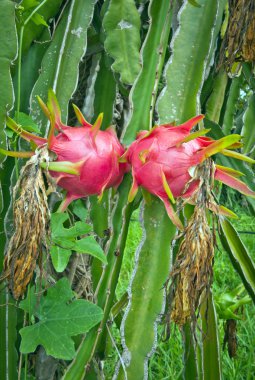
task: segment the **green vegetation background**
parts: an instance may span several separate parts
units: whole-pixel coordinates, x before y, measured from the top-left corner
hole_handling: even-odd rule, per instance
[[[223,352],[224,327],[225,321],[219,319],[220,335],[220,341],[223,371],[223,380],[255,380],[255,336],[254,332],[255,320],[254,305],[251,303],[244,306],[242,321],[237,321],[237,332],[238,344],[237,357],[234,359],[230,359],[227,351],[227,346]],[[160,342],[156,351],[150,362],[149,369],[149,380],[177,380],[182,378],[181,376],[183,368],[182,359],[182,343],[181,334],[177,327],[173,326],[170,341],[166,342]],[[222,248],[218,239],[218,245],[215,251],[214,274],[214,279],[213,290],[215,295],[231,291],[242,282],[233,267],[227,254]],[[124,256],[124,262],[117,291],[118,300],[123,295],[127,288],[130,280],[134,263],[135,252],[142,236],[142,231],[139,219],[139,210],[136,210],[132,216],[131,224]],[[255,228],[254,217],[250,216],[244,202],[239,196],[235,199],[230,190],[228,202],[230,207],[239,215],[239,219],[232,222],[235,227],[241,234],[242,239],[252,256],[255,261],[255,234],[242,233],[244,232],[255,232]],[[111,380],[117,357],[117,352],[114,348],[109,354],[109,358],[105,369],[106,380]],[[113,337],[116,342],[118,348],[121,352],[120,336],[117,329],[113,324],[112,331]]]

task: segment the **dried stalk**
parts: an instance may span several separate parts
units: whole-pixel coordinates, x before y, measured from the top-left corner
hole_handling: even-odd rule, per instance
[[[229,20],[226,32],[221,46],[219,66],[220,67],[225,64],[227,71],[231,72],[235,62],[239,62],[243,61],[255,63],[255,5],[254,0],[229,0]],[[235,72],[239,72],[239,67]]]
[[[214,166],[212,160],[209,159],[197,168],[194,179],[199,179],[199,186],[195,195],[191,198],[195,205],[194,212],[188,223],[182,236],[183,238],[172,270],[169,279],[166,284],[168,288],[167,307],[168,308],[167,315],[167,336],[169,336],[169,324],[170,320],[181,326],[190,320],[196,325],[197,318],[196,314],[208,292],[212,283],[215,236],[211,231],[207,220],[206,209],[212,206],[212,203],[216,207],[211,191],[212,187],[212,180],[214,172]]]
[[[13,196],[14,202],[13,206],[14,220],[14,232],[7,247],[7,251],[4,262],[4,271],[0,279],[7,279],[9,287],[15,299],[22,297],[26,290],[27,285],[30,283],[36,266],[37,260],[42,258],[43,247],[47,252],[47,242],[49,237],[50,213],[47,201],[47,192],[43,172],[40,166],[40,162],[50,160],[46,147],[41,147],[36,152],[21,170],[20,176],[13,190]],[[51,189],[52,183],[46,173],[47,181]]]

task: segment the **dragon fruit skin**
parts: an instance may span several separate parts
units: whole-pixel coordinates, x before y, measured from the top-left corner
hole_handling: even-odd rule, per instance
[[[192,128],[205,116],[199,115],[181,125],[175,126],[168,124],[154,127],[150,132],[146,131],[141,131],[138,135],[137,140],[131,144],[124,156],[127,161],[132,165],[133,183],[129,196],[131,202],[140,186],[160,198],[164,203],[169,216],[178,227],[182,230],[182,225],[171,205],[177,197],[190,198],[195,193],[198,187],[199,179],[192,180],[192,176],[193,168],[203,162],[205,159],[218,152],[228,155],[228,151],[224,148],[235,146],[240,139],[240,135],[233,135],[227,136],[217,141],[201,135],[209,131],[204,130],[189,134]],[[219,180],[247,195],[254,196],[255,194],[242,182],[236,178],[240,173],[232,169],[223,167],[216,165],[214,178]],[[244,159],[244,156],[235,158]]]
[[[241,136],[233,134],[216,140],[203,136],[209,130],[202,130],[190,133],[192,128],[205,116],[199,115],[178,126],[168,124],[156,126],[150,131],[141,131],[125,153],[114,131],[111,127],[104,131],[99,131],[102,120],[102,113],[93,125],[89,124],[75,105],[74,109],[77,117],[82,127],[68,127],[61,122],[60,109],[55,94],[49,90],[49,99],[47,106],[38,98],[40,105],[51,123],[51,128],[47,139],[32,134],[24,130],[13,120],[7,117],[7,126],[22,137],[38,146],[47,145],[50,151],[56,154],[55,161],[40,165],[48,168],[57,181],[58,185],[67,190],[67,196],[60,209],[64,210],[72,200],[90,195],[97,195],[102,196],[104,190],[110,187],[117,187],[122,180],[123,176],[132,165],[133,183],[129,195],[129,202],[134,198],[140,186],[157,196],[163,201],[169,216],[180,229],[184,228],[170,203],[175,203],[175,198],[188,198],[192,203],[192,197],[198,188],[199,180],[192,177],[195,167],[214,154],[218,153],[255,164],[255,160],[232,150],[241,146],[239,141]],[[238,179],[244,174],[231,168],[215,165],[214,178],[246,195],[255,197],[255,192],[248,188],[246,184]],[[36,152],[12,152],[0,149],[0,153],[16,157],[31,157]],[[232,216],[230,211],[222,207],[220,211],[225,215]],[[212,210],[218,212],[219,208],[212,206]],[[57,128],[58,134],[54,136]]]
[[[49,150],[55,153],[57,157],[54,163],[55,167],[60,163],[60,172],[50,171],[51,175],[55,178],[58,185],[67,191],[66,198],[62,206],[62,210],[65,209],[72,200],[93,195],[102,196],[105,189],[112,187],[117,187],[121,182],[125,173],[129,170],[129,164],[119,162],[119,158],[124,154],[124,148],[120,143],[113,127],[110,127],[104,131],[100,131],[100,127],[102,122],[103,114],[99,115],[94,125],[87,122],[78,108],[74,105],[74,109],[78,119],[82,126],[76,127],[70,127],[65,125],[61,122],[60,109],[54,93],[50,91],[49,96],[48,108],[39,98],[39,101],[44,111],[51,121],[52,126],[49,134],[48,143]],[[76,169],[77,173],[73,174],[61,171],[61,163],[67,162],[71,168]],[[57,129],[59,132],[55,137],[53,129]]]
[[[96,136],[91,126],[85,126],[81,127],[63,127],[61,132],[55,137],[55,135],[49,145],[49,149],[57,155],[57,162],[67,161],[77,163],[77,167],[79,172],[78,176],[76,175],[51,171],[51,175],[55,178],[58,185],[67,191],[65,207],[73,200],[78,198],[85,197],[92,195],[101,195],[106,188],[112,187],[116,187],[121,183],[124,173],[129,169],[127,164],[118,162],[119,157],[124,153],[124,149],[119,142],[113,129],[109,128],[105,131],[97,131]]]
[[[57,184],[67,191],[65,200],[61,204],[61,211],[64,211],[69,204],[76,199],[93,195],[97,195],[101,198],[105,189],[112,187],[117,187],[121,182],[125,173],[131,168],[128,163],[119,162],[120,157],[125,153],[124,147],[120,143],[113,127],[100,132],[100,127],[102,122],[103,114],[99,115],[93,126],[87,122],[78,108],[73,105],[77,118],[81,125],[77,127],[72,127],[64,125],[61,120],[60,108],[54,92],[50,90],[47,106],[38,96],[38,100],[44,112],[51,122],[51,127],[47,139],[32,134],[21,129],[12,119],[8,118],[8,124],[11,129],[18,133],[22,138],[34,143],[38,147],[46,145],[50,151],[55,153],[54,161],[44,165],[55,179]],[[36,152],[10,152],[4,151],[1,153],[12,155],[16,157],[31,157]],[[55,135],[56,129],[58,133]]]

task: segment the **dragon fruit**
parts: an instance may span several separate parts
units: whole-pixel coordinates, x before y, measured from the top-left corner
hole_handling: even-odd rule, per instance
[[[239,141],[241,136],[233,134],[216,141],[210,138],[203,136],[208,130],[202,130],[194,133],[190,133],[191,129],[205,116],[199,115],[178,126],[169,124],[157,126],[150,131],[141,131],[138,135],[136,140],[130,146],[124,155],[122,161],[126,161],[132,165],[133,183],[129,195],[129,201],[133,200],[140,186],[161,199],[164,203],[168,214],[172,221],[181,229],[183,228],[180,220],[172,207],[171,203],[175,203],[175,198],[185,198],[191,200],[199,185],[199,178],[193,178],[194,169],[208,158],[218,152],[251,162],[255,162],[247,157],[226,148],[232,149],[240,146]],[[249,189],[246,185],[237,178],[241,173],[230,168],[215,165],[214,178],[247,195],[255,196],[255,193]]]
[[[11,118],[8,119],[8,126],[20,134],[24,139],[34,142],[38,147],[47,144],[49,151],[55,153],[56,157],[53,162],[50,162],[46,165],[50,171],[51,176],[55,178],[57,184],[67,191],[66,197],[61,206],[62,211],[75,199],[92,195],[97,195],[101,198],[105,189],[112,187],[116,187],[121,183],[124,173],[129,170],[129,165],[125,163],[120,163],[119,158],[124,154],[124,149],[117,138],[114,128],[110,127],[104,131],[100,131],[103,114],[99,115],[94,125],[87,122],[78,108],[74,105],[74,110],[78,119],[82,126],[76,127],[65,126],[61,121],[60,108],[55,95],[53,91],[49,91],[49,100],[46,106],[40,98],[38,98],[40,104],[44,112],[51,122],[51,128],[47,139],[39,137],[20,129]],[[35,152],[24,152],[23,157],[31,156]],[[15,156],[22,156],[21,152]],[[55,130],[59,133],[55,136]]]

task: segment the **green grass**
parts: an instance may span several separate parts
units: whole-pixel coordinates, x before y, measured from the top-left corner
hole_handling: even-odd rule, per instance
[[[222,364],[223,380],[251,380],[255,379],[255,335],[254,331],[255,321],[254,305],[251,303],[244,307],[242,320],[237,322],[238,351],[236,359],[230,359],[227,350],[223,351],[222,347],[224,336],[224,321],[219,320],[219,326],[221,350]],[[149,365],[149,380],[177,380],[181,375],[183,368],[182,357],[183,351],[181,334],[176,326],[172,326],[171,336],[168,342],[164,342],[160,341],[162,329],[160,325],[158,337],[159,343],[155,353],[151,359]],[[130,279],[134,262],[134,257],[136,249],[141,239],[142,231],[139,221],[139,211],[137,210],[132,216],[131,226],[129,230],[126,249],[125,248],[124,260],[116,293],[118,300],[126,292]],[[215,253],[214,276],[213,290],[214,294],[221,294],[233,290],[241,281],[237,273],[234,269],[228,256],[219,243]],[[255,231],[254,218],[246,214],[240,208],[234,211],[241,217],[233,222],[235,228],[239,231]],[[111,349],[104,368],[106,380],[111,380],[113,374],[117,359],[116,349]],[[248,249],[255,262],[255,235],[249,234],[240,234],[241,238]],[[121,354],[120,334],[116,326],[113,324],[112,333],[118,348]]]

